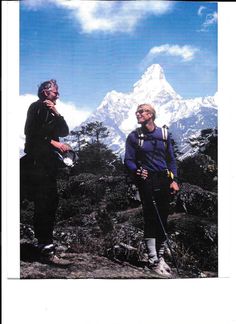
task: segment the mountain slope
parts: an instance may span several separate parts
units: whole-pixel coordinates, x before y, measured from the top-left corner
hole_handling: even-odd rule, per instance
[[[186,142],[189,137],[195,134],[202,129],[207,128],[213,128],[217,126],[217,106],[215,97],[210,97],[190,99],[184,99],[179,95],[175,91],[167,81],[165,77],[164,72],[161,66],[157,64],[152,64],[146,71],[138,81],[133,86],[133,91],[129,93],[121,93],[113,90],[106,95],[101,103],[94,113],[90,115],[88,119],[83,124],[94,121],[101,121],[108,129],[110,134],[105,143],[114,151],[123,157],[125,146],[125,141],[128,134],[138,126],[136,122],[135,113],[138,105],[142,103],[149,103],[155,106],[157,114],[156,122],[157,126],[167,125],[180,149],[186,148]],[[79,126],[75,128],[79,130]]]

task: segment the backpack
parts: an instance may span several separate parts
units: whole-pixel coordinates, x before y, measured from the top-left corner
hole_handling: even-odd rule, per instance
[[[141,202],[141,199],[139,193],[138,188],[135,182],[136,182],[134,178],[129,174],[130,173],[126,174],[126,183],[128,187],[127,192],[128,197],[132,200],[136,201],[137,202]],[[141,127],[135,128],[138,135],[138,146],[139,148],[143,146],[144,141],[147,140],[147,139],[144,133],[143,132]],[[161,129],[162,131],[162,139],[164,143],[165,149],[167,150],[168,129],[168,128],[165,124]],[[172,177],[173,175],[171,171],[167,171],[170,172],[170,176]]]
[[[143,132],[141,127],[137,127],[139,128],[136,128],[136,131],[138,135],[138,147],[142,147],[145,139],[145,134]],[[165,124],[164,127],[163,125],[161,129],[162,131],[162,139],[164,143],[165,147],[166,150],[167,148],[167,144],[168,132],[168,128]]]

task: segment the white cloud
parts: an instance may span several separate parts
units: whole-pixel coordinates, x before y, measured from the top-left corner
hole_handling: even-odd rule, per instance
[[[162,55],[167,55],[174,56],[182,58],[182,62],[187,62],[193,60],[195,55],[195,53],[199,51],[199,49],[189,45],[180,46],[178,45],[173,45],[165,44],[160,46],[156,46],[150,49],[150,50],[144,59],[142,63],[142,64],[146,65],[151,63],[157,56]]]
[[[198,10],[198,15],[201,16],[203,15],[203,11],[207,8],[204,6],[200,6]]]
[[[203,24],[203,28],[207,28],[212,25],[216,23],[217,23],[218,17],[217,13],[216,12],[212,12],[214,13],[208,14],[207,13],[206,18],[204,23]]]
[[[45,5],[45,0],[23,0],[21,1],[24,6],[25,7],[29,9],[30,10],[36,10],[38,8],[43,7],[41,6]],[[48,0],[48,4],[49,3],[54,1]]]
[[[87,1],[81,1],[73,0],[69,1],[65,0],[49,0],[48,3],[57,5],[71,11],[73,17],[80,25],[83,32],[88,33],[99,31],[110,33],[119,32],[132,32],[141,20],[145,19],[149,15],[161,15],[169,12],[174,5],[174,2],[164,1]],[[24,0],[24,5],[30,9],[42,6],[42,0]]]
[[[66,103],[59,100],[57,102],[57,108],[59,112],[65,119],[68,125],[70,130],[77,126],[84,121],[85,121],[91,112],[86,108],[80,108],[78,109],[74,104],[70,103]],[[17,103],[18,110],[18,114],[17,119],[19,124],[20,148],[21,149],[23,149],[25,140],[24,131],[24,127],[26,119],[27,113],[27,111],[31,103],[35,102],[39,98],[36,96],[31,94],[27,94],[25,95],[21,95],[19,98],[18,105]]]
[[[204,21],[201,26],[201,28],[197,31],[205,32],[209,30],[209,26],[210,27],[216,24],[218,20],[218,16],[217,12],[210,10],[207,7],[201,6],[200,7],[198,10],[198,15],[202,17],[203,17]],[[203,12],[204,10],[204,14]]]
[[[71,131],[74,127],[75,127],[82,123],[82,122],[86,120],[86,119],[90,114],[92,112],[87,109],[89,108],[77,108],[74,104],[70,103],[65,103],[59,100],[58,99],[57,105],[58,111],[59,111],[61,115],[63,115]]]

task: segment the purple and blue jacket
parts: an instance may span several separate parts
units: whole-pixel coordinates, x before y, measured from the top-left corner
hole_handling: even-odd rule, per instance
[[[166,141],[163,140],[162,129],[163,128],[157,127],[151,132],[146,131],[148,130],[141,128],[144,135],[144,140],[142,146],[139,145],[139,135],[137,130],[132,131],[128,136],[126,141],[125,156],[124,161],[125,165],[131,173],[136,173],[136,170],[142,166],[142,167],[150,172],[162,172],[168,170],[172,172],[176,181],[177,175],[177,170],[173,147],[171,141],[171,137],[169,133]]]

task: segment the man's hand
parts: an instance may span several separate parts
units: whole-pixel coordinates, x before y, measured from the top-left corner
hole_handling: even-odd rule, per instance
[[[51,140],[51,144],[55,147],[59,149],[61,152],[65,152],[71,149],[71,147],[67,144],[61,143],[57,141],[53,140]]]
[[[177,192],[178,190],[179,192],[179,187],[177,183],[178,182],[173,181],[170,185],[170,188],[173,194]]]
[[[51,101],[47,99],[43,101],[44,105],[45,103],[46,105],[54,114],[59,115],[60,115],[59,113],[56,109],[56,108],[55,104]]]
[[[148,171],[146,169],[140,168],[138,170],[137,168],[136,174],[141,177],[141,178],[145,180],[148,176]]]

